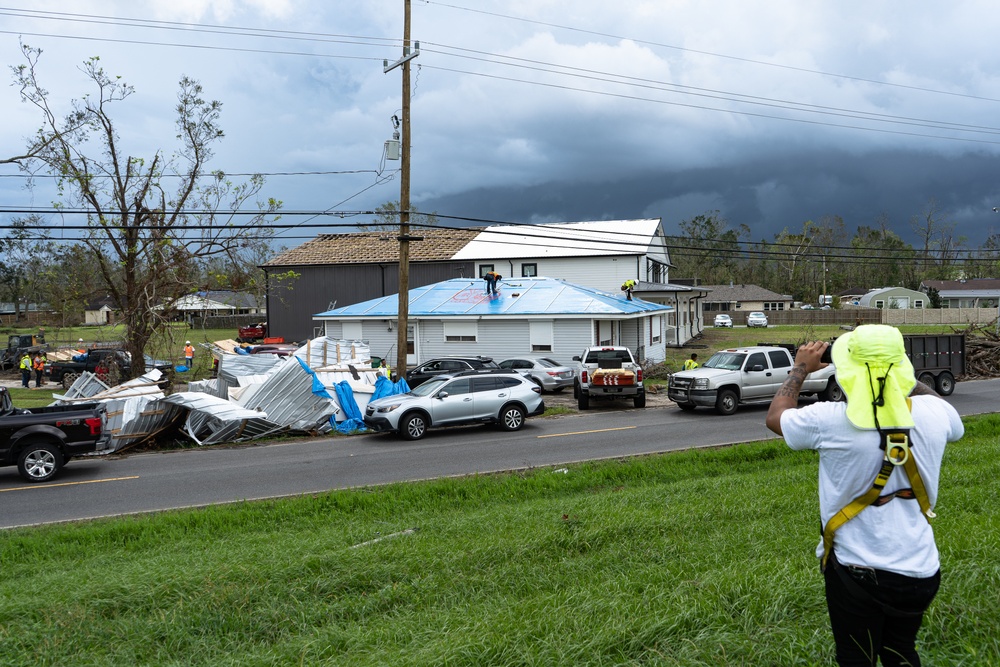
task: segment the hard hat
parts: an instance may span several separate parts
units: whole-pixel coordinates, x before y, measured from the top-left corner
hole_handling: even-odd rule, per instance
[[[185,344],[189,345],[190,343],[189,339]]]
[[[82,338],[79,338],[78,341],[79,343],[83,343],[84,342]]]

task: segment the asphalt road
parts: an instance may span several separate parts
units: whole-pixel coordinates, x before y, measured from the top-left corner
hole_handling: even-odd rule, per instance
[[[404,481],[565,464],[578,461],[613,458],[773,438],[764,425],[766,406],[746,406],[730,417],[719,417],[709,410],[683,412],[673,406],[638,410],[624,408],[625,404],[594,404],[595,409],[578,415],[529,419],[521,431],[509,434],[487,426],[458,427],[433,431],[422,441],[405,442],[389,434],[295,440],[273,444],[207,448],[116,457],[89,457],[73,460],[51,484],[27,484],[21,481],[14,467],[0,468],[0,528],[4,528],[285,496]],[[964,415],[1000,411],[1000,379],[959,383],[949,401]]]

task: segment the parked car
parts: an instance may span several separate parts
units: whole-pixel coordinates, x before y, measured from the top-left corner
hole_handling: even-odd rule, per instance
[[[574,369],[559,363],[549,358],[522,358],[503,359],[499,364],[499,368],[515,370],[536,382],[544,390],[556,392],[574,385]]]
[[[726,327],[733,328],[733,323],[731,317],[727,314],[719,314],[715,316],[713,326],[716,327]]]
[[[455,373],[468,370],[487,368],[498,369],[499,367],[491,357],[477,356],[452,356],[432,359],[410,370],[406,374],[407,383],[413,388],[438,375]]]
[[[405,440],[416,440],[422,438],[429,427],[479,423],[497,423],[502,430],[515,431],[522,427],[525,417],[541,414],[545,408],[540,389],[534,382],[514,371],[486,368],[441,375],[429,379],[407,393],[387,397],[368,402],[363,420],[368,427],[378,432],[396,432]]]
[[[747,316],[746,327],[762,327],[766,328],[768,325],[768,319],[764,312],[752,312]]]

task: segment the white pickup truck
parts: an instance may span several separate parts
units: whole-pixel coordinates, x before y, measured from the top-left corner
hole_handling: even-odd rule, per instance
[[[692,410],[697,406],[712,407],[721,415],[732,415],[740,404],[770,402],[793,367],[793,356],[789,348],[778,346],[756,346],[736,348],[718,351],[701,366],[696,369],[674,373],[669,378],[668,397],[684,410]],[[807,376],[803,384],[800,396],[818,395],[822,400],[835,401],[843,400],[843,393],[835,379],[835,368],[831,365]]]
[[[646,400],[642,369],[626,346],[593,346],[585,349],[581,355],[572,357],[574,361],[578,362],[574,390],[580,410],[588,410],[591,398],[604,398],[612,399],[632,398],[634,408],[645,408]]]

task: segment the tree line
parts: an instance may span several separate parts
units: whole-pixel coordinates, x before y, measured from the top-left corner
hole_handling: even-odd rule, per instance
[[[907,243],[892,229],[888,215],[880,214],[872,224],[859,225],[851,233],[841,216],[828,216],[817,221],[807,220],[796,230],[784,229],[771,239],[753,240],[750,228],[745,225],[732,226],[717,210],[680,222],[681,234],[671,239],[670,254],[672,264],[671,279],[692,279],[701,284],[754,284],[805,302],[815,302],[820,294],[835,294],[848,290],[899,286],[917,290],[921,281],[1000,277],[1000,233],[991,233],[981,247],[969,248],[965,237],[956,234],[956,226],[932,199],[908,222],[918,244]]]

